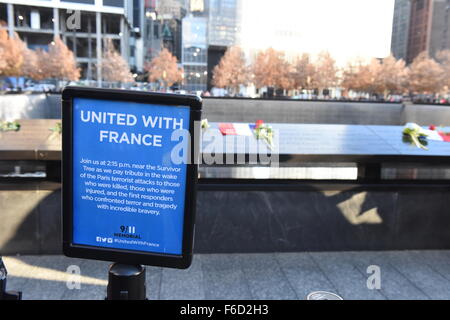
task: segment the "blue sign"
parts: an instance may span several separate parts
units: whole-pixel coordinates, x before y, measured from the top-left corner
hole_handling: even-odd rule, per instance
[[[177,255],[182,254],[184,207],[186,187],[186,163],[173,162],[174,150],[182,150],[188,143],[179,132],[189,132],[190,110],[187,106],[170,106],[121,101],[80,98],[76,97],[73,101],[73,161],[72,199],[73,213],[73,244],[105,248]]]

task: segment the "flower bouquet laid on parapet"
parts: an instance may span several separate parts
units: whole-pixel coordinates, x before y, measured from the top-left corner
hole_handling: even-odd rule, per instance
[[[428,140],[431,140],[445,142],[450,142],[450,133],[438,130],[435,125],[430,125],[428,129],[425,129],[414,123],[407,123],[403,130],[403,142],[411,144],[417,147],[422,149],[427,150]]]
[[[57,122],[54,127],[49,129],[51,131],[54,133],[61,134],[62,132],[62,124],[61,122]]]
[[[445,132],[441,130],[437,130],[439,129],[434,125],[430,125],[429,128],[430,131],[432,131],[434,136],[435,136],[435,140],[439,141],[450,142],[450,132]]]
[[[258,120],[255,124],[233,123],[219,123],[219,129],[222,135],[253,136],[258,140],[263,140],[268,146],[272,151],[274,146],[273,140],[274,132],[271,126],[264,124],[263,120]]]
[[[202,119],[201,122],[201,129],[205,130],[205,131],[210,128],[210,126],[207,119]]]
[[[59,141],[61,140],[62,130],[62,124],[61,122],[57,122],[54,127],[48,129],[52,132],[51,133],[48,137],[47,140],[50,141]]]
[[[273,135],[274,133],[272,127],[266,124],[261,120],[256,121],[256,122],[253,130],[255,135],[256,139],[265,141],[271,150],[272,148],[273,150]]]
[[[427,139],[428,135],[423,128],[414,123],[407,123],[404,128],[402,132],[403,134],[403,139],[402,137],[403,142],[415,145],[417,147],[425,150],[429,149],[425,146],[429,145]]]
[[[21,126],[19,123],[20,122],[15,121],[11,122],[7,121],[0,121],[0,132],[11,131],[19,131]]]

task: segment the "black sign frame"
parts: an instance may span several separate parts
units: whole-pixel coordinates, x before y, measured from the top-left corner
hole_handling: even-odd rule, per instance
[[[104,101],[114,101],[135,102],[145,104],[156,104],[175,107],[181,106],[190,108],[189,132],[193,138],[195,132],[200,132],[200,126],[202,103],[202,99],[197,96],[147,92],[69,86],[64,89],[62,95],[62,210],[63,253],[69,257],[90,259],[117,262],[127,264],[139,264],[184,269],[189,267],[192,263],[196,204],[196,189],[198,177],[197,161],[193,161],[198,154],[199,148],[199,143],[191,143],[190,150],[191,150],[190,161],[186,166],[186,179],[183,227],[182,250],[181,255],[155,253],[151,252],[129,250],[83,245],[73,243],[73,136],[73,98],[80,98],[96,99]]]

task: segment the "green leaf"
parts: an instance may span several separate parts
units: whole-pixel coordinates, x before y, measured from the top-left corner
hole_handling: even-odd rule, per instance
[[[19,131],[21,126],[17,121],[11,122],[5,121],[1,121],[0,124],[0,130],[1,132],[10,131]]]

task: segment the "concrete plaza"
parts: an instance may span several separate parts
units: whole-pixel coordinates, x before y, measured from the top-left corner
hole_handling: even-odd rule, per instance
[[[150,299],[223,299],[227,300],[240,299],[305,299],[309,292],[322,290],[334,292],[347,299],[450,299],[450,251],[386,251],[384,252],[343,252],[251,254],[204,254],[195,256],[192,266],[187,270],[178,270],[147,267],[147,294]],[[8,283],[8,290],[23,290],[23,299],[104,299],[106,291],[108,262],[66,258],[62,256],[12,256],[3,258],[9,272]],[[369,289],[366,282],[371,275],[369,266],[378,266],[380,271],[380,289]],[[80,289],[68,289],[73,286],[75,277],[66,271],[70,267],[81,270]]]

